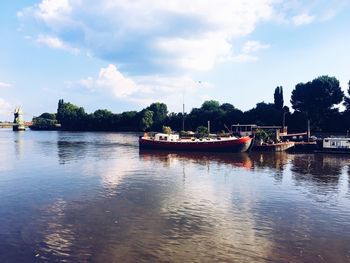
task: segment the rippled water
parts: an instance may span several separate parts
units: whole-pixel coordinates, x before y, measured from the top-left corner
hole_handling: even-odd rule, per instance
[[[0,262],[87,262],[304,262],[350,262],[350,156],[333,155],[245,154],[199,154],[185,153],[139,152],[136,134],[102,133],[36,132],[30,131],[15,133],[6,129],[0,129]]]

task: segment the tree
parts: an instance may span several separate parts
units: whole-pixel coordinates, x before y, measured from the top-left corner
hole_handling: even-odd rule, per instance
[[[281,123],[281,112],[275,108],[275,104],[269,103],[261,102],[256,104],[256,107],[250,110],[245,112],[243,117],[244,123],[249,124],[253,123],[259,125],[280,125]]]
[[[153,127],[155,130],[159,130],[161,129],[163,124],[167,117],[168,112],[167,107],[167,105],[163,103],[155,102],[157,103],[153,103],[146,109],[153,112]]]
[[[62,99],[60,99],[58,103],[57,115],[56,118],[59,123],[61,122],[62,118],[62,108],[64,104],[64,100]]]
[[[171,127],[167,126],[163,126],[162,129],[163,133],[167,134],[171,134],[172,132],[172,131]]]
[[[198,128],[197,126],[196,133],[199,138],[202,138],[208,135],[208,128],[204,126],[199,126]]]
[[[140,127],[142,131],[145,131],[149,129],[153,124],[153,115],[154,115],[153,111],[147,110],[145,109],[140,112]]]
[[[344,97],[344,106],[346,107],[346,111],[349,112],[350,112],[350,80],[349,80],[348,84],[348,88],[347,92],[349,96],[349,97],[347,96]]]
[[[92,114],[89,115],[89,121],[87,121],[89,124],[92,130],[104,131],[111,130],[112,130],[113,122],[113,113],[110,111],[106,109],[100,109],[98,110],[97,110]]]
[[[60,100],[57,115],[57,119],[61,124],[63,129],[70,130],[84,130],[85,128],[87,114],[85,112],[84,108],[80,107],[79,107],[68,102],[69,103],[64,103],[63,100]]]
[[[33,124],[31,127],[31,129],[38,130],[52,130],[57,129],[57,125],[56,114],[54,113],[43,113],[38,117],[34,117],[32,120]]]
[[[220,103],[218,101],[212,100],[208,100],[210,101],[206,101],[202,104],[201,109],[205,111],[212,111],[216,110],[220,107]]]
[[[220,107],[223,111],[227,112],[231,112],[237,109],[231,104],[229,103],[223,103]]]
[[[54,113],[43,113],[37,118],[40,118],[52,120],[56,120],[56,114]]]
[[[333,107],[338,104],[343,100],[344,94],[339,85],[339,81],[334,77],[322,76],[317,78],[310,82],[297,84],[294,90],[292,91],[291,102],[293,109],[302,113],[304,113],[311,122],[316,129],[320,129],[322,121],[324,121],[324,117],[335,111],[334,110]]]
[[[284,105],[283,93],[283,89],[282,86],[277,86],[274,93],[274,104],[277,110],[282,110],[282,109]]]

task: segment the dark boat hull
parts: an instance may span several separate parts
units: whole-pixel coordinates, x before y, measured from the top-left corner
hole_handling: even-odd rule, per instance
[[[210,152],[246,152],[250,147],[252,142],[252,138],[248,137],[244,137],[231,140],[200,141],[182,142],[162,141],[158,141],[147,138],[139,137],[139,145],[140,149],[170,150],[173,151],[187,151]]]
[[[295,146],[294,142],[283,142],[281,143],[270,144],[262,145],[254,145],[252,149],[252,151],[269,152],[278,152],[285,151]]]

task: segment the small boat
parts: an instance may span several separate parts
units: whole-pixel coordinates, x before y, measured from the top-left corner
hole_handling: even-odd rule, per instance
[[[317,152],[328,153],[334,153],[349,154],[350,152],[350,138],[348,137],[328,137],[323,139],[322,144],[319,150],[315,151]]]
[[[252,138],[248,136],[240,137],[231,136],[225,137],[191,138],[180,138],[178,134],[172,134],[158,133],[153,137],[148,136],[148,134],[139,137],[139,145],[140,149],[168,150],[175,151],[190,151],[213,152],[246,152],[250,147],[252,143]]]

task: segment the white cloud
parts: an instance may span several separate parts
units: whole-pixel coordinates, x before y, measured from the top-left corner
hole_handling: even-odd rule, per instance
[[[13,86],[11,84],[3,82],[0,82],[0,88],[7,88]]]
[[[191,39],[176,38],[170,39],[159,39],[156,44],[160,50],[166,53],[170,57],[167,57],[160,62],[168,64],[186,69],[195,70],[208,70],[212,68],[216,62],[227,59],[232,56],[232,52],[231,45],[228,41],[222,38],[218,37],[212,37],[208,36],[203,38]]]
[[[237,62],[250,62],[258,60],[258,58],[256,56],[250,55],[243,53],[232,57],[231,60]]]
[[[115,65],[111,64],[106,67],[100,69],[99,74],[95,77],[89,77],[78,81],[78,85],[85,87],[92,91],[99,93],[106,93],[112,95],[117,99],[121,99],[141,105],[146,106],[155,101],[161,101],[167,103],[170,108],[177,108],[177,106],[181,105],[182,95],[186,93],[189,97],[189,104],[194,105],[203,99],[205,95],[205,91],[213,87],[208,83],[194,80],[190,77],[185,75],[173,77],[169,77],[157,75],[137,76],[131,77],[125,76],[119,71]]]
[[[115,65],[110,64],[109,66],[100,70],[98,78],[95,84],[99,87],[105,88],[109,90],[117,97],[124,97],[129,95],[137,91],[137,86],[132,79],[126,77],[119,71],[118,70]]]
[[[39,18],[47,22],[55,20],[62,20],[62,19],[70,14],[72,10],[72,8],[69,3],[69,0],[44,0],[36,6],[36,8],[35,15]]]
[[[247,41],[244,45],[242,49],[243,53],[249,54],[250,53],[256,52],[261,50],[269,48],[271,46],[268,44],[263,44],[258,41]]]
[[[195,0],[191,1],[179,0],[137,0],[133,1],[123,0],[103,0],[99,1],[85,0],[43,0],[38,4],[24,9],[18,12],[18,18],[26,18],[26,22],[32,18],[41,23],[43,27],[37,26],[39,34],[50,37],[41,38],[40,41],[52,47],[66,50],[72,52],[71,46],[82,46],[91,54],[112,62],[117,62],[125,67],[129,66],[129,71],[146,67],[150,70],[153,67],[157,68],[165,66],[188,70],[209,70],[217,63],[232,57],[232,47],[235,39],[249,34],[254,30],[257,23],[271,19],[273,15],[273,0],[220,0],[216,1],[208,0]]]
[[[312,23],[315,19],[315,16],[307,14],[308,13],[303,13],[296,16],[292,17],[292,22],[293,20],[294,25],[298,26],[305,25]]]
[[[61,40],[59,38],[45,35],[39,35],[36,40],[37,43],[45,45],[52,48],[57,49],[64,50],[76,55],[80,52],[80,50],[76,48],[74,48],[65,43]]]
[[[124,98],[131,94],[136,92],[138,89],[138,87],[134,81],[130,78],[126,77],[119,71],[115,65],[111,64],[105,68],[101,68],[97,77],[96,78],[90,77],[83,79],[81,79],[78,83],[82,86],[92,90],[104,90],[108,92],[117,98]]]
[[[2,98],[0,98],[0,114],[7,115],[11,112],[11,105],[6,101]]]

